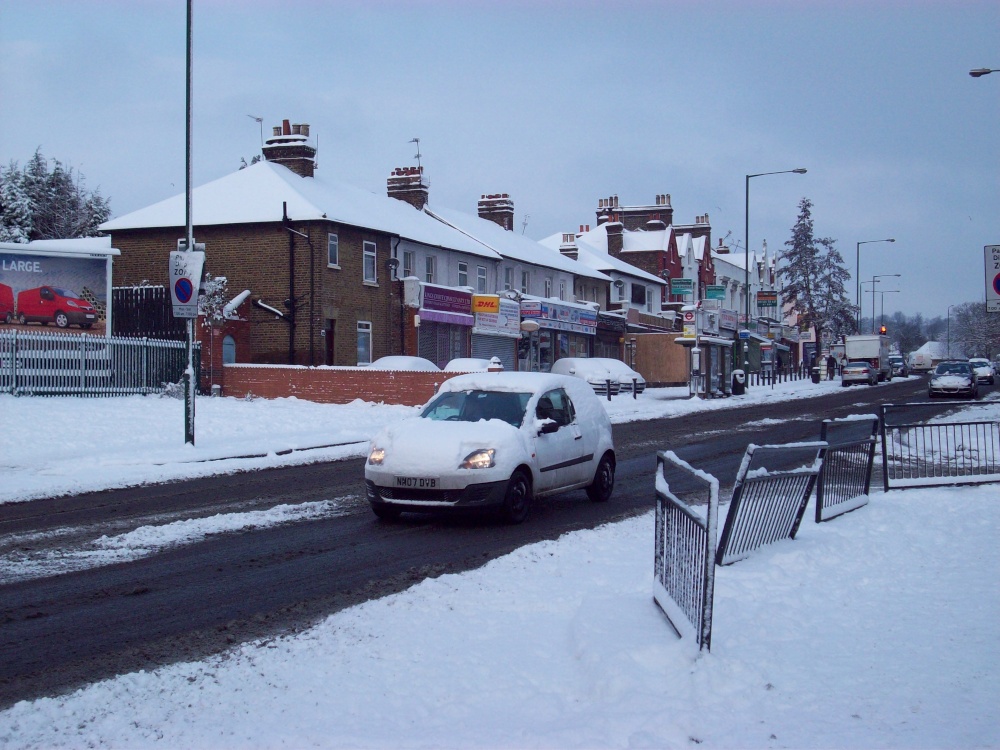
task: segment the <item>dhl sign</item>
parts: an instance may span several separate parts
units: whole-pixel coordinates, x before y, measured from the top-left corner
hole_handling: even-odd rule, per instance
[[[472,313],[500,313],[499,295],[472,295]]]

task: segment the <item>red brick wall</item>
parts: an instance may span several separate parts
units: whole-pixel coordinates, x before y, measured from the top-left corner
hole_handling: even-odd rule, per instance
[[[441,383],[461,373],[394,371],[375,370],[353,367],[319,367],[225,364],[223,396],[244,397],[248,394],[264,398],[295,397],[321,403],[348,403],[356,399],[406,405],[422,405],[432,397]]]

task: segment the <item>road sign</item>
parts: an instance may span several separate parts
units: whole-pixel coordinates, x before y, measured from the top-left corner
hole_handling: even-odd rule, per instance
[[[739,340],[750,340],[750,331],[745,329],[739,331]]]
[[[986,299],[986,308],[988,312],[1000,312],[1000,245],[990,245],[984,247]]]
[[[206,253],[199,251],[170,251],[169,282],[171,291],[174,317],[179,318],[198,318],[198,293]]]

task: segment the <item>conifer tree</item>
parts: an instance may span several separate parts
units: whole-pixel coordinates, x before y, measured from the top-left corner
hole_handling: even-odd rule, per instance
[[[813,203],[805,197],[799,203],[799,215],[789,240],[785,242],[786,249],[779,254],[780,276],[783,282],[783,299],[800,318],[800,325],[814,327],[818,345],[822,345],[824,332],[835,338],[854,331],[855,308],[847,299],[845,284],[850,275],[833,238],[815,238],[811,211]]]

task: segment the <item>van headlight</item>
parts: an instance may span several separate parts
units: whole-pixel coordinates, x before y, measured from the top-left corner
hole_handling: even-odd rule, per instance
[[[382,448],[377,446],[373,446],[370,451],[368,458],[368,464],[379,466],[383,464],[385,454],[385,450]]]
[[[495,464],[494,460],[495,454],[495,449],[482,449],[473,452],[466,456],[460,465],[460,468],[467,469],[481,469],[492,468]]]

